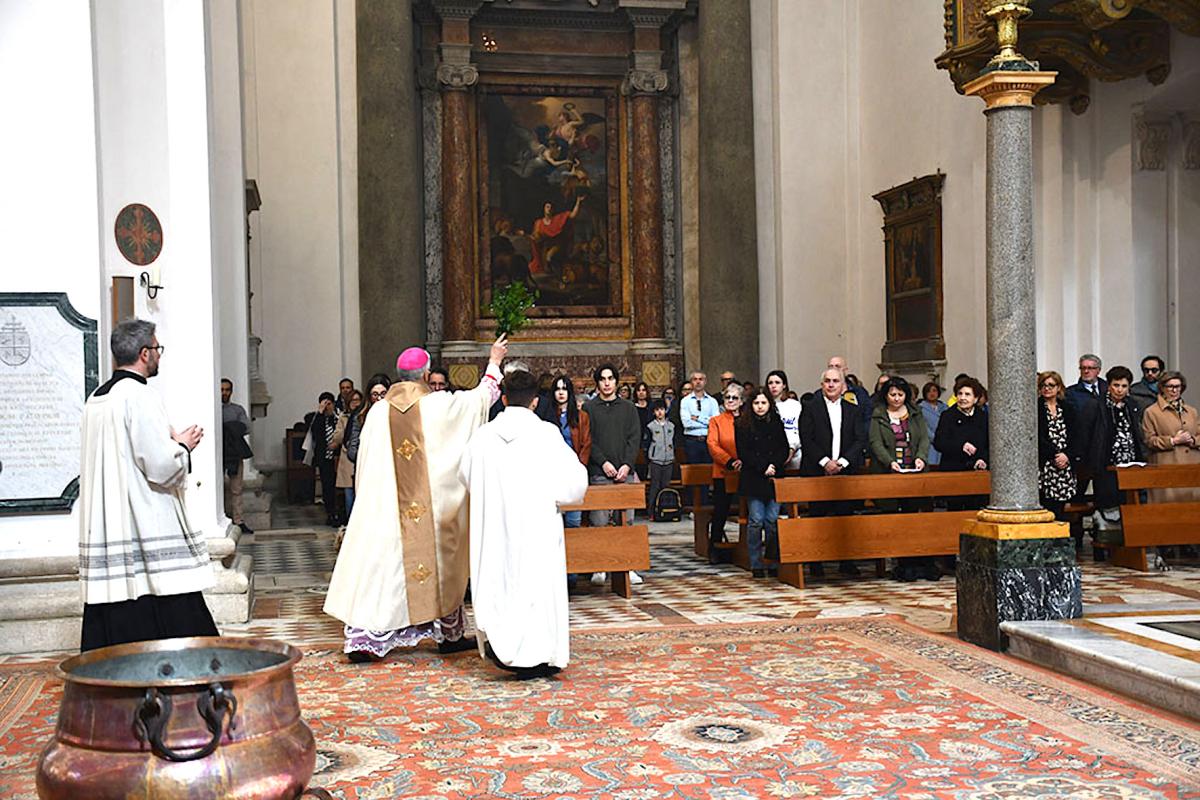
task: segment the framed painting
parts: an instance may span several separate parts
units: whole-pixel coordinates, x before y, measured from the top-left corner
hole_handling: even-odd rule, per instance
[[[914,366],[944,359],[942,272],[942,220],[941,197],[945,175],[939,171],[874,195],[884,213],[885,283],[887,318],[887,339],[882,349],[882,363],[889,366]]]
[[[481,220],[478,289],[480,316],[486,317],[493,290],[519,280],[540,293],[537,305],[530,313],[531,318],[577,318],[620,317],[623,313],[623,273],[620,174],[620,97],[616,86],[571,86],[496,84],[479,87],[478,106],[480,209]]]

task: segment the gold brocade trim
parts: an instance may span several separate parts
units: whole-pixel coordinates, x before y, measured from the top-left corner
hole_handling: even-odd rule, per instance
[[[397,495],[404,574],[409,577],[405,589],[409,621],[413,625],[429,622],[443,615],[438,589],[438,573],[441,567],[438,557],[437,533],[432,509],[433,502],[419,401],[430,392],[424,384],[402,382],[391,387],[388,394],[390,439],[393,446],[393,464]]]
[[[1011,106],[1032,106],[1034,95],[1043,88],[1055,82],[1057,72],[995,71],[983,75],[967,83],[963,88],[964,94],[980,96],[988,108]]]
[[[980,522],[1014,525],[1049,522],[1053,522],[1055,518],[1053,512],[1043,509],[1024,511],[1016,511],[985,508],[978,511],[977,518]]]

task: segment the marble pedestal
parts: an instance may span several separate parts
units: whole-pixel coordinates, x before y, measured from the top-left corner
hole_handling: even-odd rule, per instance
[[[994,650],[1007,649],[1007,637],[1001,629],[1001,623],[1026,620],[1053,620],[1077,618],[1082,615],[1081,577],[1066,523],[1003,524],[976,522],[961,536],[957,568],[957,628],[960,639]]]

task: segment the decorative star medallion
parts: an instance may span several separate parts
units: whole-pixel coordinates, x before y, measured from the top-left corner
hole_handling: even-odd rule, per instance
[[[419,583],[424,583],[429,578],[432,573],[425,565],[420,564],[411,572],[411,576]]]
[[[395,451],[407,460],[411,460],[413,456],[419,449],[419,447],[409,439],[405,438],[400,447]]]
[[[413,522],[419,522],[427,510],[422,504],[416,501],[412,501],[404,510],[404,516]]]

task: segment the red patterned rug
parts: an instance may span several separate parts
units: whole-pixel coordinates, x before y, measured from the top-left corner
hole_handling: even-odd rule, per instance
[[[329,650],[310,653],[296,668],[301,702],[320,746],[315,784],[342,798],[762,798],[825,797],[984,798],[1200,798],[1200,728],[1016,662],[885,618],[585,632],[574,634],[572,666],[559,677],[519,683],[468,654],[444,660],[430,649],[355,666]],[[33,798],[33,775],[39,750],[51,736],[60,690],[47,672],[13,667],[0,671],[0,798]]]

